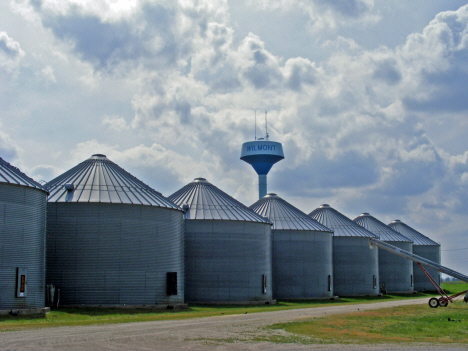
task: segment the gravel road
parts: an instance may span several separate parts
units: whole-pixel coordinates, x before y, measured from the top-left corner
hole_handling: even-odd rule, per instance
[[[363,350],[367,351],[426,350],[431,351],[454,350],[468,350],[468,345],[449,346],[445,345],[412,344],[407,346],[397,345],[373,345],[369,346],[280,344],[265,342],[255,342],[251,340],[255,337],[269,336],[273,333],[280,336],[289,334],[281,330],[267,331],[262,328],[267,325],[329,315],[359,311],[364,311],[397,306],[420,304],[427,303],[427,298],[422,299],[404,300],[366,304],[324,307],[271,312],[245,314],[172,321],[161,321],[134,323],[71,327],[49,328],[34,330],[0,333],[0,350],[61,350],[65,351],[122,350],[238,350]]]

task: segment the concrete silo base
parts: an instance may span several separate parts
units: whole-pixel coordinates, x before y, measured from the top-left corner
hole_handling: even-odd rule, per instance
[[[0,310],[0,316],[6,316],[10,315],[15,316],[38,315],[42,315],[45,317],[48,312],[50,312],[50,308],[48,307],[44,307],[46,308],[25,309],[18,309],[4,310]]]

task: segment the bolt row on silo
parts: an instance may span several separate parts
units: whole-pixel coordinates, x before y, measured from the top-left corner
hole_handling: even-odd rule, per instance
[[[439,264],[441,263],[440,245],[422,234],[399,220],[395,220],[387,226],[391,228],[402,235],[413,241],[413,254],[423,257]],[[434,291],[435,287],[431,283],[424,274],[418,265],[414,261],[413,265],[414,277],[414,291]],[[441,281],[441,273],[431,268],[425,268],[432,278],[440,285]]]
[[[51,193],[48,200],[47,221],[47,284],[53,284],[60,289],[60,304],[65,305],[131,305],[180,304],[184,302],[183,229],[183,211],[156,191],[108,159],[105,155],[96,154],[46,184],[46,189]]]
[[[377,237],[325,203],[308,215],[320,223],[334,231],[333,244],[334,291],[335,295],[342,296],[374,295],[379,293],[379,280],[378,249],[376,248],[371,250],[368,243],[368,237]]]
[[[269,221],[254,212],[210,183],[205,178],[197,178],[167,198],[186,210],[185,233],[185,296],[187,302],[220,303],[264,303],[272,301],[271,244],[271,225]]]
[[[412,261],[389,252],[385,250],[378,250],[379,268],[379,274],[381,287],[383,292],[394,293],[412,293],[414,284],[413,277],[413,263]],[[363,213],[354,219],[355,222],[374,234],[379,237],[379,240],[409,252],[413,254],[413,241],[395,231],[368,213]]]
[[[270,193],[249,207],[260,216],[268,218],[273,224],[272,229],[273,292],[273,298],[284,299],[301,299],[333,297],[333,286],[332,282],[333,276],[332,247],[333,231],[319,223],[274,193]]]
[[[0,158],[0,310],[27,309],[45,308],[45,240],[47,193],[40,184],[27,176],[17,168]]]

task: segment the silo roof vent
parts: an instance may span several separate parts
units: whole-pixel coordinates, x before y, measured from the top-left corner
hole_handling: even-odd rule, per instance
[[[199,177],[197,179],[196,177],[193,181],[193,183],[208,183],[208,182],[205,178]]]

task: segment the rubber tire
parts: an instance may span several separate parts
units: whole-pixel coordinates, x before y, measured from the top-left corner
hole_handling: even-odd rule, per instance
[[[439,300],[436,298],[431,298],[428,303],[431,308],[435,308],[439,307]]]
[[[441,302],[441,300],[439,300],[439,306],[442,307],[447,307],[448,305],[448,301],[447,301],[444,303]]]

